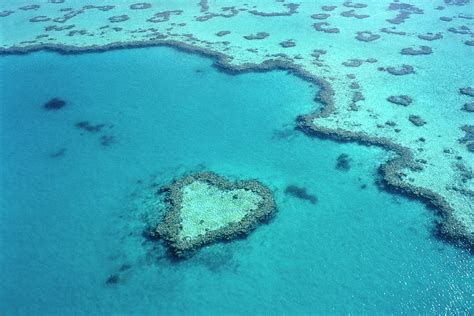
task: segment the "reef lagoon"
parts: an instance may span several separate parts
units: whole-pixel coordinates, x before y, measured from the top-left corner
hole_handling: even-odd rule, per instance
[[[344,314],[471,314],[473,310],[474,155],[474,120],[473,5],[470,1],[350,2],[338,1],[289,3],[285,1],[155,2],[104,1],[99,4],[83,0],[7,1],[0,3],[0,223],[0,313],[7,315],[113,315]]]

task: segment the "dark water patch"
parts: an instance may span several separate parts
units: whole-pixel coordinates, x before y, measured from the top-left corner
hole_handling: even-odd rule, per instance
[[[412,99],[412,98],[407,95],[398,95],[396,96],[391,96],[387,98],[387,102],[388,101],[394,104],[405,106],[407,106],[411,104],[413,100]]]
[[[66,105],[66,102],[58,98],[53,98],[43,105],[43,109],[46,110],[58,110],[62,108]]]
[[[406,32],[402,31],[397,31],[396,32],[395,27],[388,28],[384,27],[385,28],[381,28],[380,31],[388,34],[400,35],[403,36],[407,34]]]
[[[142,3],[135,3],[130,5],[129,8],[133,10],[139,10],[148,9],[152,7],[153,6],[149,3],[145,2],[140,2]]]
[[[419,34],[418,37],[419,38],[423,40],[431,41],[438,40],[443,38],[443,35],[440,33],[435,33],[437,34],[432,33],[428,33],[426,34]]]
[[[306,188],[297,186],[295,185],[290,185],[285,188],[285,194],[289,195],[296,198],[303,200],[308,201],[313,204],[316,204],[318,200],[316,195],[313,195],[308,193]]]
[[[379,61],[375,58],[369,58],[365,60],[367,61],[365,62],[370,63],[376,63]]]
[[[468,40],[464,42],[465,45],[470,46],[474,46],[474,40]]]
[[[293,128],[284,128],[282,129],[278,129],[274,130],[272,135],[272,139],[277,140],[287,140],[295,136],[295,129]]]
[[[248,40],[261,40],[266,38],[271,35],[270,34],[266,32],[256,32],[258,33],[243,36],[243,38],[247,39]]]
[[[370,31],[358,31],[356,37],[355,37],[358,41],[367,42],[371,42],[376,40],[380,38],[381,36],[377,34],[375,34]]]
[[[331,16],[330,14],[326,13],[317,13],[319,14],[315,14],[311,15],[311,18],[314,19],[320,20],[324,20]]]
[[[66,150],[67,149],[63,148],[61,149],[60,149],[54,152],[49,154],[48,156],[51,158],[57,158],[65,156],[66,152]]]
[[[401,66],[397,67],[391,66],[386,68],[379,68],[379,70],[383,71],[385,70],[391,74],[394,75],[399,76],[403,75],[414,74],[415,72],[413,67],[409,65],[404,64]]]
[[[125,263],[121,265],[118,270],[120,271],[118,272],[123,272],[131,269],[132,267],[132,265],[130,264]]]
[[[400,54],[405,55],[417,56],[420,55],[428,55],[432,54],[432,50],[431,47],[421,45],[418,49],[412,48],[403,48],[400,52]]]
[[[55,4],[60,4],[65,2],[65,0],[49,0],[50,3]]]
[[[370,17],[370,15],[364,14],[357,14],[355,10],[356,9],[352,9],[352,10],[340,12],[342,13],[340,15],[344,17],[353,17],[357,19],[364,19]]]
[[[460,88],[459,91],[461,94],[466,95],[472,97],[474,97],[474,88],[472,87],[462,87],[464,88]]]
[[[351,160],[348,154],[343,153],[338,156],[336,162],[336,168],[337,170],[346,171],[350,170],[350,162]]]
[[[409,117],[409,121],[413,124],[418,127],[420,127],[426,124],[426,121],[422,119],[419,115],[410,115]]]
[[[113,16],[108,18],[108,20],[112,23],[118,23],[126,21],[130,19],[130,17],[129,16],[124,14],[125,15]]]
[[[238,261],[234,257],[234,253],[231,249],[222,247],[221,245],[217,245],[206,251],[203,251],[195,255],[192,259],[191,264],[195,265],[199,265],[205,268],[209,271],[213,273],[221,273],[227,271],[236,272],[240,265]],[[185,263],[181,261],[182,265]]]
[[[289,48],[294,47],[296,46],[296,42],[295,44],[294,40],[289,40],[281,42],[280,41],[279,45],[284,48]]]
[[[339,29],[335,27],[331,28],[332,27],[325,27],[331,25],[327,22],[322,22],[318,23],[314,23],[313,26],[315,30],[326,33],[339,33],[340,31]]]

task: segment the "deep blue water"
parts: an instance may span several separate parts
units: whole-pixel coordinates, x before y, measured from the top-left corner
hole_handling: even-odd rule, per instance
[[[422,203],[377,190],[375,184],[377,167],[389,155],[380,149],[309,138],[292,130],[294,117],[314,108],[313,98],[317,88],[282,71],[231,76],[212,68],[212,60],[166,48],[152,48],[70,56],[41,52],[23,56],[1,57],[0,193],[0,248],[0,313],[5,315],[94,314],[120,313],[125,314],[226,314],[393,313],[419,313],[472,312],[472,275],[474,260],[469,255],[432,237],[434,215]],[[147,241],[142,235],[147,217],[158,211],[145,204],[142,196],[151,191],[150,182],[164,183],[174,177],[193,170],[209,170],[237,179],[257,178],[274,190],[278,208],[275,218],[246,238],[229,243],[207,247],[186,262],[168,260],[162,243]],[[304,187],[319,199],[316,204],[286,195],[283,190],[290,184]],[[42,104],[55,97],[67,100],[67,105],[58,111],[43,111]],[[342,153],[349,154],[351,168],[347,172],[336,169],[336,159]],[[105,125],[98,133],[88,132],[74,126],[79,121]],[[120,277],[118,284],[106,284],[107,277],[116,272]],[[101,144],[101,136],[113,136],[109,147]],[[63,150],[64,155],[54,158],[49,155]]]

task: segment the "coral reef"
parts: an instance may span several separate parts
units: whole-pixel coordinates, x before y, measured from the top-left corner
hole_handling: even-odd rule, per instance
[[[111,23],[116,23],[123,22],[129,20],[129,16],[124,14],[124,15],[117,16],[113,16],[108,19]]]
[[[138,3],[132,4],[130,5],[130,9],[135,10],[139,10],[148,9],[152,7],[153,6],[149,3],[143,2],[142,3]]]
[[[413,67],[409,65],[403,64],[403,65],[397,68],[398,67],[387,67],[386,69],[390,74],[398,76],[411,74],[415,73]]]
[[[426,34],[419,34],[418,37],[419,38],[423,40],[432,41],[436,40],[444,38],[442,37],[444,36],[440,33],[432,34],[434,33],[428,33]]]
[[[324,26],[328,26],[331,25],[327,22],[321,22],[319,23],[314,23],[313,25],[314,29],[321,32],[330,33],[338,33],[341,31],[337,28],[333,28],[327,27]]]
[[[387,101],[398,105],[407,106],[411,104],[413,100],[412,99],[412,98],[406,95],[399,95],[397,96],[391,96],[387,98]]]
[[[269,33],[265,32],[257,32],[259,33],[242,36],[246,39],[249,40],[260,40],[264,39],[270,35]]]
[[[403,55],[410,55],[414,56],[421,55],[428,55],[432,53],[432,49],[430,47],[426,46],[420,46],[419,49],[409,48],[404,48],[399,52]]]
[[[296,46],[296,43],[292,40],[289,40],[281,42],[278,44],[284,48],[288,48]]]
[[[474,88],[470,87],[462,87],[464,88],[460,88],[459,91],[461,94],[466,95],[472,97],[474,97]]]
[[[174,254],[179,257],[187,257],[202,246],[221,240],[230,240],[249,233],[262,221],[270,217],[275,212],[275,204],[270,190],[256,180],[231,182],[216,174],[209,172],[202,172],[189,175],[175,181],[170,185],[159,190],[167,194],[168,210],[163,219],[156,228],[156,234],[165,240]]]
[[[359,31],[356,36],[355,38],[360,41],[365,42],[371,42],[376,40],[380,38],[381,36],[377,34],[375,34],[370,31]]]
[[[425,125],[426,123],[420,116],[416,115],[410,115],[409,117],[409,121],[414,124],[414,125],[419,127]]]
[[[474,112],[474,103],[470,102],[472,103],[466,103],[464,104],[462,109],[467,112]]]

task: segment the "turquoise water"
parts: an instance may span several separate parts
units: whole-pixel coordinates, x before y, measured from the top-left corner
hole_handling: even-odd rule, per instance
[[[316,87],[284,72],[254,73],[231,76],[212,67],[212,60],[166,48],[151,48],[69,56],[43,52],[1,58],[1,209],[0,313],[7,315],[38,314],[42,315],[95,314],[270,314],[349,313],[362,314],[385,313],[472,313],[472,276],[474,261],[469,254],[435,239],[432,234],[434,215],[421,203],[380,191],[375,185],[377,166],[389,156],[380,149],[309,138],[292,130],[294,117],[313,109]],[[180,262],[169,259],[161,242],[147,240],[142,234],[148,218],[159,216],[159,210],[150,208],[143,197],[153,191],[149,183],[165,183],[172,178],[193,170],[211,170],[234,179],[257,178],[274,190],[278,208],[275,218],[246,238],[229,243],[206,247],[189,260]],[[316,205],[287,195],[283,192],[289,184],[304,187],[318,198]],[[43,111],[42,105],[53,97],[64,99],[68,104],[58,111]],[[91,133],[74,127],[80,121],[106,125],[99,132]],[[347,171],[336,170],[336,158],[343,153],[349,154],[351,168]],[[108,146],[101,145],[101,136],[113,136],[115,141]],[[106,284],[107,278],[119,274],[118,284]],[[54,158],[49,155],[63,150],[64,155]]]

